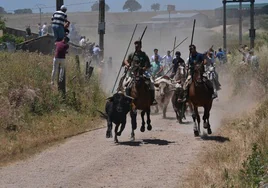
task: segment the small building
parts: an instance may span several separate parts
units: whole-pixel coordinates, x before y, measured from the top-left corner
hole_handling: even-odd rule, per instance
[[[239,18],[239,4],[227,4],[226,7],[226,14],[227,18]],[[256,4],[255,2],[254,7],[255,15],[266,14],[268,14],[268,3],[262,3]],[[250,15],[250,4],[246,3],[248,4],[243,3],[242,6],[242,16],[245,17],[249,17]],[[215,15],[216,19],[221,20],[223,19],[223,7],[218,7],[220,8],[215,9]]]
[[[185,13],[167,14],[163,14],[157,15],[153,17],[148,21],[142,22],[139,24],[144,24],[148,26],[148,28],[154,30],[152,31],[156,31],[160,29],[168,29],[176,27],[179,28],[183,28],[192,27],[193,23],[193,20],[196,19],[196,26],[203,27],[209,27],[210,23],[210,20],[208,16],[204,14],[198,12],[195,12],[191,13]]]

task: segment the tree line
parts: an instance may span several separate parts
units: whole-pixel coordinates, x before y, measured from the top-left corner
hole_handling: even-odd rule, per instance
[[[130,12],[138,11],[138,10],[142,9],[142,5],[136,0],[126,0],[122,8],[122,10],[126,10]],[[33,13],[32,9],[28,8],[24,8],[26,9],[18,9],[14,10],[14,14],[31,14]],[[96,1],[91,7],[91,11],[99,11],[99,1]],[[159,3],[155,3],[151,5],[151,10],[155,11],[159,11],[160,9],[160,5]],[[3,7],[0,7],[0,14],[7,14],[7,13]],[[110,10],[110,6],[107,4],[105,4],[105,10],[108,11]]]

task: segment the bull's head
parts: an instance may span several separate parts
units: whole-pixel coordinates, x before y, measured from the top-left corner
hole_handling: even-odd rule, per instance
[[[164,80],[160,80],[155,83],[154,84],[155,87],[157,91],[159,91],[160,96],[162,97],[166,96],[164,95],[169,92],[169,87],[170,83],[167,81],[163,79]]]
[[[116,93],[111,97],[107,98],[107,100],[111,101],[113,104],[113,110],[119,113],[123,113],[127,114],[128,113],[130,109],[130,105],[133,99],[132,97],[126,96],[124,94],[120,93]]]

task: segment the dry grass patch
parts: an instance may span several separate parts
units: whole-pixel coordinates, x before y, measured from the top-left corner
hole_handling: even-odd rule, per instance
[[[0,144],[0,165],[23,157],[40,150],[44,146],[55,141],[58,141],[73,135],[102,126],[101,122],[97,117],[96,109],[104,109],[105,95],[101,90],[99,81],[97,77],[93,76],[90,82],[85,81],[84,76],[76,67],[74,58],[70,56],[67,60],[67,89],[66,100],[62,100],[61,96],[55,87],[51,87],[50,83],[50,79],[52,67],[52,57],[40,55],[35,53],[24,53],[20,52],[12,54],[4,53],[0,53],[0,70]]]

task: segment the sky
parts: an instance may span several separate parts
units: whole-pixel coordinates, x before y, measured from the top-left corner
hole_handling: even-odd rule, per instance
[[[171,4],[176,6],[176,10],[193,10],[208,9],[212,9],[217,8],[222,6],[222,0],[136,0],[143,6],[142,11],[150,11],[152,3],[159,3],[161,6],[161,10],[166,10],[166,5]],[[45,7],[47,8],[42,8],[42,12],[53,12],[55,9],[56,0],[0,0],[0,6],[4,8],[7,12],[12,12],[17,9],[27,8],[31,8],[34,12],[38,12],[38,7]],[[91,10],[91,5],[97,0],[64,0],[64,4],[68,6],[68,12],[83,12]],[[123,11],[122,8],[126,0],[106,0],[106,3],[111,7],[110,11],[115,12],[119,12]],[[255,3],[268,3],[268,0],[255,0]]]

